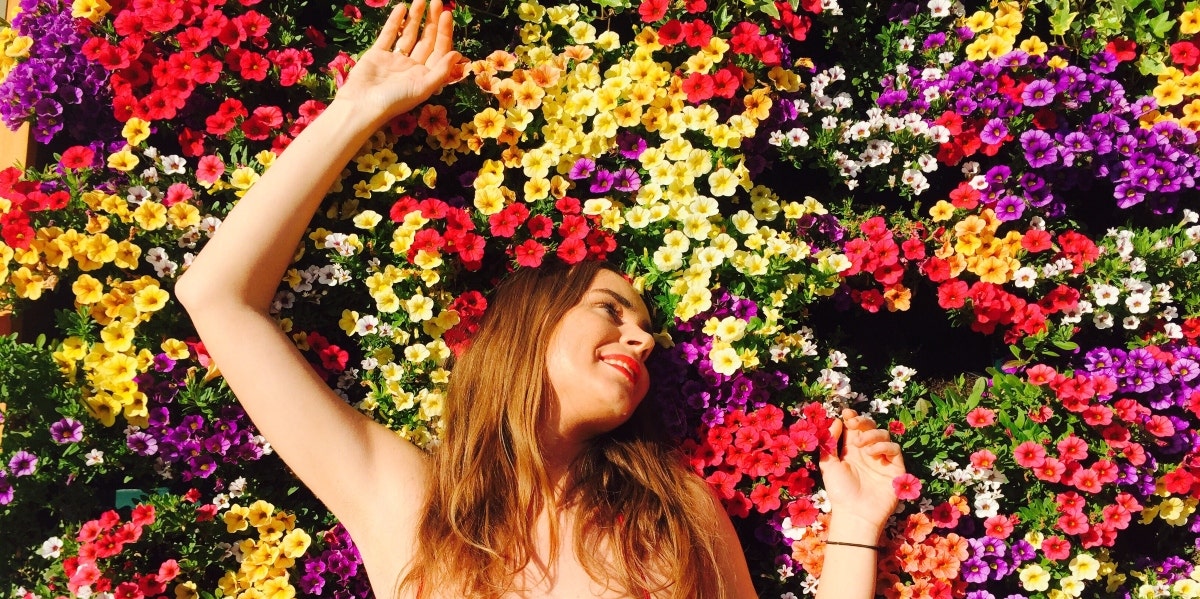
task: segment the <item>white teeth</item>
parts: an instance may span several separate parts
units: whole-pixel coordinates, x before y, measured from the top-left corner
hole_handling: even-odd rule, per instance
[[[612,359],[604,359],[603,362],[607,364],[613,365],[621,369],[626,372],[631,376],[634,374],[627,364],[621,361]]]

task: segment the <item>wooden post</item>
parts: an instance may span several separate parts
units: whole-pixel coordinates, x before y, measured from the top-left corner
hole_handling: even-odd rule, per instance
[[[33,150],[28,123],[15,132],[11,131],[6,127],[0,125],[0,169],[17,164],[24,166],[29,164],[33,157]],[[14,329],[12,314],[3,311],[0,315],[0,335],[10,334]],[[9,21],[16,15],[19,5],[19,0],[6,0],[6,16]],[[0,406],[1,413],[4,406]]]
[[[6,127],[0,125],[0,168],[6,168],[13,164],[28,165],[33,157],[33,150],[28,123],[14,133]],[[0,314],[0,334],[6,335],[11,333],[14,327],[11,313],[5,312]],[[5,0],[5,14],[9,22],[16,15],[19,5],[19,0]],[[0,403],[0,416],[6,412],[6,407],[5,403]],[[0,442],[2,442],[4,425],[0,420]]]

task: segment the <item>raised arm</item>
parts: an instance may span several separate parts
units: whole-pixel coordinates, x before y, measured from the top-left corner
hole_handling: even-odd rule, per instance
[[[899,445],[891,441],[887,432],[876,428],[871,420],[846,409],[830,430],[836,439],[845,434],[841,455],[824,454],[819,465],[832,508],[821,578],[817,590],[817,599],[869,599],[874,596],[878,551],[871,548],[877,546],[888,518],[894,511],[898,501],[892,483],[893,479],[905,472]]]
[[[328,108],[303,131],[238,203],[178,282],[176,291],[221,373],[258,428],[297,475],[353,533],[374,528],[385,501],[410,500],[388,506],[391,510],[419,509],[426,466],[421,451],[350,407],[325,385],[268,313],[269,305],[314,211],[345,164],[375,131],[393,117],[412,109],[448,82],[462,57],[452,50],[452,19],[439,0],[432,0],[426,16],[424,0],[416,0],[410,8],[400,4],[394,9],[375,44],[362,56]]]

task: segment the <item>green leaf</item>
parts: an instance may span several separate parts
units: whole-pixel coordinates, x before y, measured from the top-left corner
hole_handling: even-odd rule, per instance
[[[1154,36],[1159,39],[1164,39],[1167,35],[1173,29],[1176,22],[1167,12],[1162,12],[1156,17],[1147,22]]]
[[[768,2],[759,6],[760,11],[766,14],[774,19],[779,19],[781,15],[778,9],[773,2]]]
[[[1067,341],[1054,341],[1053,345],[1065,351],[1073,351],[1079,348],[1078,344],[1073,342]]]
[[[987,386],[987,379],[984,377],[978,377],[973,385],[971,393],[968,398],[966,408],[972,408],[978,405]]]
[[[1070,6],[1069,2],[1064,1],[1060,3],[1050,3],[1056,5],[1053,12],[1048,19],[1050,26],[1052,35],[1060,37],[1065,35],[1079,13],[1068,10]]]

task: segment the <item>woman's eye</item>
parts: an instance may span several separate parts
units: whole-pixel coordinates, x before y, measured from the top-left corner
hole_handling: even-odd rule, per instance
[[[619,319],[620,314],[619,310],[615,304],[606,302],[602,304],[603,309],[611,316],[615,319]]]

